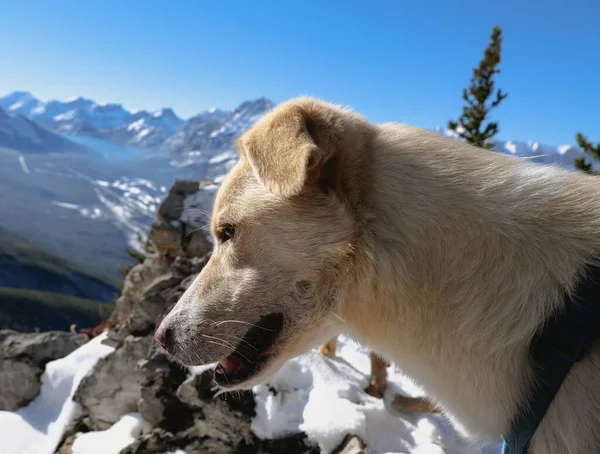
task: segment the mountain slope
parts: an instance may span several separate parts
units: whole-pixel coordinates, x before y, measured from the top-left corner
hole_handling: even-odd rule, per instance
[[[118,290],[117,288],[78,266],[41,248],[35,244],[5,229],[0,226],[0,287],[7,287],[43,291],[109,302]]]
[[[22,332],[34,331],[37,327],[40,331],[61,330],[69,330],[71,324],[75,323],[78,328],[87,328],[95,326],[110,315],[111,305],[92,300],[54,293],[34,290],[0,287],[0,329],[10,329]]]
[[[20,115],[15,116],[9,115],[0,107],[0,147],[12,149],[25,154],[44,153],[63,153],[74,152],[81,153],[90,151],[85,147],[75,143],[49,131],[41,127],[36,123]]]
[[[233,146],[235,138],[247,129],[275,104],[265,98],[258,98],[241,104],[236,108],[230,111],[225,111],[214,109],[204,112],[186,121],[179,131],[172,136],[161,145],[160,149],[168,154],[176,165],[183,166],[191,164],[209,164],[211,159],[216,159],[220,161],[235,156]],[[221,160],[217,158],[224,153],[228,155]]]
[[[47,102],[42,102],[27,92],[17,91],[0,98],[0,108],[5,109],[8,113],[21,115],[47,128],[64,134],[83,135],[110,140],[122,144],[126,144],[149,148],[156,146],[176,132],[183,122],[171,109],[163,109],[155,113],[144,111],[133,112],[126,110],[121,104],[99,104],[92,100],[81,97],[67,101],[52,100]]]

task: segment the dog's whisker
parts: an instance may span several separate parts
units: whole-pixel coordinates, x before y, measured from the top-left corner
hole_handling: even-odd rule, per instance
[[[216,322],[211,325],[212,326],[217,326],[217,327],[225,323],[239,323],[244,324],[261,329],[265,330],[266,331],[275,332],[276,330],[266,328],[252,323],[240,320],[221,320],[223,321]]]
[[[221,342],[225,344],[225,345],[221,344],[221,346],[226,346],[230,348],[231,348],[242,356],[249,363],[254,365],[254,361],[252,361],[243,354],[240,350],[241,349],[236,349],[236,346],[230,343],[223,339],[218,338],[216,337],[203,334],[200,335],[207,338],[209,338],[214,339]],[[210,342],[217,343],[209,340],[206,342]]]
[[[226,336],[231,337],[245,344],[254,350],[258,351],[258,349],[253,345],[244,339],[232,334],[221,334],[221,336]]]
[[[347,323],[342,317],[337,314],[338,313],[333,312],[333,315],[337,318],[344,323]]]

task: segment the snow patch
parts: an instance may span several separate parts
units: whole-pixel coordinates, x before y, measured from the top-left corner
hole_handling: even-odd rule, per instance
[[[283,367],[268,383],[253,388],[256,398],[256,415],[252,422],[252,429],[259,438],[268,439],[281,437],[302,431],[324,452],[330,452],[341,443],[346,434],[355,434],[365,442],[372,454],[395,453],[461,454],[482,453],[484,448],[461,438],[443,415],[424,414],[404,415],[391,409],[391,401],[397,392],[412,396],[422,396],[421,390],[393,366],[388,369],[389,384],[384,399],[377,399],[367,394],[364,390],[368,384],[370,364],[368,351],[341,335],[338,341],[338,357],[330,359],[314,351],[288,361]],[[499,451],[499,446],[485,448],[489,454]]]
[[[25,173],[29,174],[31,173],[28,167],[24,156],[19,156],[18,160],[24,172]]]
[[[52,201],[51,203],[56,206],[57,206],[68,209],[74,210],[78,210],[80,207],[79,205],[71,203],[56,201]]]
[[[558,147],[557,145],[557,150],[560,155],[563,155],[574,150],[574,147],[570,145],[559,145]]]
[[[114,348],[100,343],[108,336],[106,331],[63,358],[47,363],[41,379],[42,384],[40,394],[28,405],[15,412],[0,411],[0,437],[3,454],[53,454],[67,427],[74,419],[80,415],[80,406],[72,400],[72,396],[82,380],[93,368],[100,359],[113,352]]]
[[[133,443],[142,430],[142,419],[139,413],[130,413],[122,416],[120,420],[113,425],[109,429],[102,431],[96,431],[76,434],[74,442],[72,446],[72,454],[118,454],[124,448]]]

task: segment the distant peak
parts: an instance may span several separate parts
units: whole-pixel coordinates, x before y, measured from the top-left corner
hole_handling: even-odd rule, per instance
[[[154,114],[155,117],[166,117],[179,118],[175,113],[173,109],[171,108],[163,108],[158,111],[157,110]]]
[[[15,91],[11,93],[10,92],[8,96],[11,96],[23,98],[34,98],[34,96],[28,91]]]

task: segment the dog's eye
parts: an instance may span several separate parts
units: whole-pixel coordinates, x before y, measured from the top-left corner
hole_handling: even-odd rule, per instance
[[[233,238],[235,234],[235,227],[231,225],[227,225],[218,229],[217,235],[218,235],[219,242],[224,243]]]

